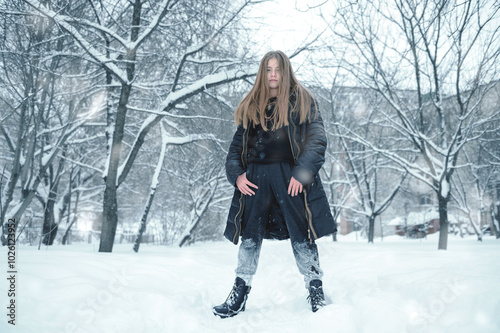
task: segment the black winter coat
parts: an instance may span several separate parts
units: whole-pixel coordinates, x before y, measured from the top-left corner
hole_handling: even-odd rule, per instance
[[[293,177],[303,185],[304,200],[306,201],[306,212],[308,223],[308,231],[309,239],[314,240],[337,231],[336,224],[332,216],[326,195],[318,173],[325,160],[325,153],[327,142],[323,122],[318,109],[318,117],[314,117],[316,103],[311,99],[311,120],[299,124],[299,112],[292,113],[289,104],[289,126],[285,127],[289,137],[295,164],[292,170]],[[245,197],[235,185],[237,177],[245,172],[247,168],[247,147],[249,132],[249,128],[245,129],[240,125],[237,129],[230,146],[226,160],[226,174],[229,181],[235,188],[224,234],[227,239],[237,244],[243,227],[246,221],[242,221],[245,207]],[[276,204],[271,208],[265,238],[278,239],[288,239],[289,235],[280,207]],[[295,103],[293,95],[290,99],[290,104]]]

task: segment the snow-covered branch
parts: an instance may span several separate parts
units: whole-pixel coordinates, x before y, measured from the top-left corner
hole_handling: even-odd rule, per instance
[[[171,89],[172,92],[176,91],[183,68],[185,63],[189,57],[199,52],[208,46],[218,36],[224,31],[226,27],[238,17],[242,10],[248,6],[248,4],[252,2],[251,0],[245,0],[245,2],[233,13],[230,16],[219,28],[212,32],[211,36],[208,37],[198,44],[187,49],[179,62],[177,69]]]
[[[81,45],[83,49],[87,51],[90,56],[101,65],[111,72],[120,82],[124,83],[128,82],[126,73],[117,66],[108,58],[97,50],[94,46],[81,35],[77,28],[73,26],[65,20],[65,17],[51,10],[36,0],[23,0],[28,4],[45,16],[53,20],[58,25],[70,34]]]
[[[253,67],[244,71],[240,69],[209,75],[195,82],[188,86],[174,92],[171,92],[161,104],[159,110],[163,113],[149,116],[142,124],[141,128],[137,134],[135,140],[129,153],[119,170],[117,185],[120,185],[126,177],[131,168],[136,157],[149,131],[176,105],[201,92],[209,88],[224,84],[256,75],[258,68]]]

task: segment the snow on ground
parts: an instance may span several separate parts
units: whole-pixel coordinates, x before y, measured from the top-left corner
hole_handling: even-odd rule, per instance
[[[295,264],[289,241],[264,241],[258,271],[244,312],[233,318],[220,319],[212,314],[211,307],[224,301],[233,285],[237,247],[228,242],[204,243],[185,248],[142,245],[139,253],[133,253],[131,245],[116,245],[113,253],[97,253],[97,245],[79,245],[46,247],[39,251],[36,247],[19,246],[17,258],[18,274],[16,327],[7,324],[7,281],[0,282],[3,310],[0,332],[121,332],[381,332],[385,333],[418,332],[500,332],[500,260],[500,241],[488,236],[481,244],[473,238],[463,239],[450,237],[447,251],[437,251],[437,236],[422,240],[405,240],[395,236],[370,244],[360,239],[358,243],[353,236],[339,238],[339,242],[333,243],[329,237],[319,240],[320,260],[325,273],[323,280],[326,294],[332,303],[314,314],[310,311],[302,278]]]

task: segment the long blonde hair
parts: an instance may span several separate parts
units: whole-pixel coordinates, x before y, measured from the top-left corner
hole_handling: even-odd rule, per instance
[[[290,104],[291,112],[299,112],[300,118],[300,123],[310,119],[311,115],[311,102],[312,96],[310,92],[298,82],[294,74],[289,58],[281,51],[270,51],[262,58],[254,85],[250,91],[242,101],[237,108],[234,115],[235,121],[237,126],[242,125],[246,129],[249,123],[255,124],[260,124],[266,132],[267,131],[265,113],[265,109],[268,104],[270,87],[267,78],[267,68],[269,59],[275,59],[279,62],[280,78],[277,99],[273,114],[271,116],[273,130],[289,125],[288,118],[288,114],[289,102],[294,102]],[[317,114],[317,108],[316,103],[313,98],[315,109],[315,117]],[[290,99],[291,95],[294,95],[294,99]]]

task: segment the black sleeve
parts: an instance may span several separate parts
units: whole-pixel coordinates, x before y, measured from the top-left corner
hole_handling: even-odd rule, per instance
[[[242,166],[241,156],[243,149],[243,140],[244,128],[240,125],[235,133],[229,149],[225,164],[226,170],[226,175],[229,182],[235,187],[236,178],[247,170]]]
[[[315,117],[315,108],[316,104],[311,99],[311,118],[310,122],[306,122],[306,132],[301,152],[295,163],[295,166],[293,170],[293,177],[304,185],[310,184],[318,173],[325,161],[325,155],[327,144],[327,140],[323,122],[319,110],[317,112],[317,117]]]

